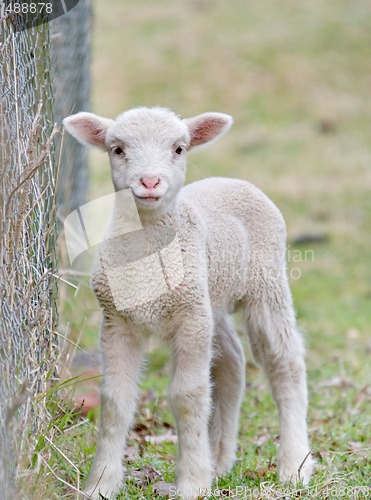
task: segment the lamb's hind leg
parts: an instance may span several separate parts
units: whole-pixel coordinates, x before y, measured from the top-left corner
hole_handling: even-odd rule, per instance
[[[245,386],[245,359],[242,345],[233,325],[232,318],[227,314],[219,311],[214,313],[214,358],[211,371],[213,387],[213,407],[210,425],[210,434],[214,465],[214,474],[223,475],[231,468],[234,462],[237,443],[239,412]]]
[[[278,408],[280,423],[280,442],[278,460],[278,471],[280,480],[295,482],[300,479],[307,483],[311,475],[313,467],[313,461],[310,455],[306,424],[307,402],[306,369],[305,365],[303,340],[297,329],[289,290],[286,282],[277,281],[268,286],[269,293],[263,292],[258,299],[248,301],[246,309],[247,324],[252,351],[255,359],[263,368],[269,380],[273,396]]]

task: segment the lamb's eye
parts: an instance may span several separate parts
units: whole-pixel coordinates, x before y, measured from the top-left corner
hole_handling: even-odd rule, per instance
[[[123,155],[124,152],[122,148],[120,147],[117,147],[113,148],[113,150],[114,154],[118,156]]]
[[[181,155],[183,153],[184,149],[184,147],[183,146],[179,146],[175,149],[175,153],[179,155]]]

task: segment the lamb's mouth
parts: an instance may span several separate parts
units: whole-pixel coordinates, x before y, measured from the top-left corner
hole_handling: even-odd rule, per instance
[[[161,199],[161,197],[149,196],[141,196],[135,195],[135,197],[143,203],[147,204],[151,204],[155,203]]]

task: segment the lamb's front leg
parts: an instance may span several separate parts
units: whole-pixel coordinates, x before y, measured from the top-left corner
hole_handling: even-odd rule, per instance
[[[212,323],[212,318],[198,317],[196,313],[180,328],[173,343],[174,371],[169,393],[170,403],[176,422],[179,446],[177,466],[177,495],[188,500],[197,498],[211,486],[212,476],[212,464],[208,429],[211,403],[210,374]]]
[[[101,332],[101,341],[103,353],[104,371],[101,392],[101,417],[97,448],[85,491],[89,498],[97,499],[106,498],[114,498],[121,486],[123,475],[122,459],[126,442],[127,433],[132,423],[136,406],[137,386],[142,360],[143,346],[139,339],[135,338],[121,318],[106,318],[103,322]]]

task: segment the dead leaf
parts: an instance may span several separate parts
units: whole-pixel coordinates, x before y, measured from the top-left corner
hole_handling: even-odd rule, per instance
[[[137,483],[143,485],[147,485],[152,482],[156,481],[157,479],[162,478],[162,474],[153,467],[150,465],[146,465],[148,466],[145,466],[140,469],[132,469],[131,472],[130,477],[134,478]]]
[[[243,473],[243,477],[247,479],[250,479],[255,481],[258,480],[260,481],[265,478],[268,473],[271,472],[275,472],[276,468],[276,465],[270,461],[269,462],[266,467],[258,467],[254,470],[247,470]]]
[[[165,434],[159,435],[148,435],[144,437],[145,441],[151,444],[156,445],[161,444],[165,442],[177,443],[177,437],[172,431],[172,429],[169,429]]]
[[[75,410],[85,416],[93,409],[98,407],[100,403],[100,398],[98,393],[90,392],[92,393],[88,393],[74,394],[72,399]]]
[[[125,459],[128,463],[137,461],[140,455],[139,453],[138,446],[130,445],[131,446],[127,446],[125,452]]]
[[[141,392],[140,397],[140,404],[141,406],[148,405],[156,399],[154,391],[151,389],[148,390],[144,392]]]
[[[336,375],[331,378],[327,380],[325,380],[318,385],[319,388],[334,387],[343,388],[347,388],[354,387],[352,383],[349,379],[344,376],[340,375]]]
[[[145,434],[149,434],[148,433],[150,429],[149,424],[148,426],[147,422],[137,422],[132,431],[136,436]]]
[[[176,486],[175,483],[168,483],[164,481],[159,481],[154,485],[153,490],[153,494],[165,497],[174,497],[174,494]]]
[[[259,448],[269,441],[271,437],[271,436],[267,429],[264,429],[264,434],[263,434],[259,436],[254,440],[254,444]]]

